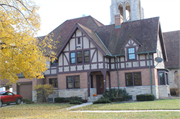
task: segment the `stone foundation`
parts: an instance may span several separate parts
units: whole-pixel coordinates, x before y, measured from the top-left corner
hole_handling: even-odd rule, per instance
[[[136,95],[145,94],[151,94],[151,87],[149,86],[133,86],[131,87],[120,87],[121,89],[125,88],[126,90],[129,94],[130,95],[132,95],[132,100],[136,100]],[[162,86],[153,86],[153,93],[156,98],[157,99],[161,98],[168,97],[168,94],[170,94],[170,90],[168,85],[164,85]],[[115,87],[116,89],[119,87]]]

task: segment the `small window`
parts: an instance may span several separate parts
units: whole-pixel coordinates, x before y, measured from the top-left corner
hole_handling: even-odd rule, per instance
[[[58,83],[57,78],[53,78],[49,79],[49,84],[50,84],[56,88],[58,87]]]
[[[84,54],[84,62],[87,63],[88,63],[90,58],[89,57],[89,51],[85,51]]]
[[[128,59],[131,60],[135,59],[135,48],[128,48]]]
[[[74,52],[70,54],[71,64],[75,64],[75,52]]]
[[[78,37],[78,44],[81,44],[80,39],[80,37]]]
[[[55,62],[51,62],[51,66],[57,66],[58,62],[58,60],[53,61]]]
[[[77,63],[82,63],[82,51],[78,52],[77,53]]]
[[[139,72],[135,72],[137,73],[127,73],[125,74],[126,82],[126,86],[138,86],[142,85],[141,80],[141,73]]]
[[[67,76],[66,81],[67,79],[67,89],[71,89],[80,88],[80,80],[79,76]]]

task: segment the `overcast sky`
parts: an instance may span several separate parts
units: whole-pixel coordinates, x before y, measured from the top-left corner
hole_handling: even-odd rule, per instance
[[[110,23],[110,10],[111,0],[35,0],[35,1],[40,7],[39,13],[41,17],[41,29],[38,34],[38,36],[46,35],[54,29],[65,21],[69,19],[77,18],[82,17],[83,14],[86,14],[86,17],[90,15],[105,25],[109,25]],[[173,31],[178,30],[180,30],[180,0],[141,0],[142,4],[142,6],[144,9],[144,14],[145,18],[157,17],[158,16],[160,17],[161,27],[163,32]]]

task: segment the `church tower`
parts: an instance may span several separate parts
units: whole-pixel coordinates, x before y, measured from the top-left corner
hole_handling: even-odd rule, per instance
[[[137,20],[144,19],[144,10],[141,6],[141,0],[111,0],[110,12],[111,18],[111,23],[109,24],[114,24],[119,25],[123,22],[132,21]]]

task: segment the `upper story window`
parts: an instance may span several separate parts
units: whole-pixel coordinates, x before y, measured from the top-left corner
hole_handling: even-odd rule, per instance
[[[78,37],[78,44],[81,44],[80,39],[80,37]]]
[[[71,52],[73,53],[70,53],[70,60],[71,64],[75,64],[75,52]]]
[[[70,53],[70,62],[71,64],[82,63],[89,63],[90,62],[90,58],[89,54],[90,54],[89,50],[86,51],[82,52],[84,51],[79,51]],[[77,58],[77,62],[76,60]],[[84,53],[84,54],[83,55],[83,53]],[[84,58],[84,59],[83,60],[83,58]]]
[[[51,62],[51,66],[56,66],[58,64],[58,60],[53,61],[55,62]]]
[[[77,63],[82,63],[82,51],[78,51],[80,52],[77,52]]]
[[[135,48],[128,48],[128,59],[131,60],[135,59],[136,58],[135,53]]]
[[[87,63],[88,63],[90,59],[89,56],[89,51],[84,51],[84,62]]]

